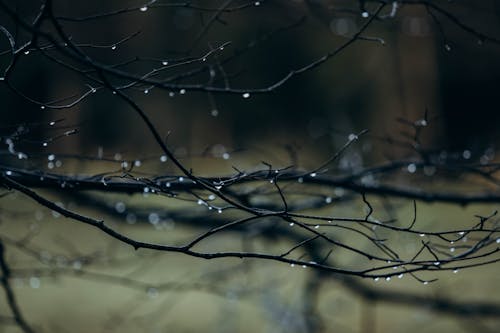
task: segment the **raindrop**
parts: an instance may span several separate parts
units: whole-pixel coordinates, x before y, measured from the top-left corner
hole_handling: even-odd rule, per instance
[[[386,277],[385,279],[386,281],[390,281],[391,279],[391,277]]]
[[[379,279],[381,278],[378,277],[374,278],[375,283],[376,282],[380,280]]]
[[[294,223],[292,222],[288,224],[290,225],[288,226],[293,227],[294,225]]]
[[[157,298],[159,296],[159,292],[156,288],[152,287],[151,287],[147,289],[147,296],[152,299],[155,298]]]
[[[469,150],[464,150],[462,154],[462,157],[465,159],[470,159],[471,157],[471,151]]]
[[[182,176],[178,178],[179,183],[180,182],[183,182],[184,180],[184,176],[183,178]]]
[[[438,261],[434,262],[435,267],[436,266],[439,266],[441,263]]]
[[[45,108],[44,104],[43,106],[42,104],[40,107],[41,110],[44,110]]]
[[[466,233],[462,231],[463,232],[459,232],[458,235],[462,236]]]
[[[185,94],[186,92],[186,90],[184,89],[182,89],[178,92],[181,94]]]
[[[454,274],[458,273],[459,270],[458,269],[454,269],[453,272],[454,273],[456,273]]]
[[[497,244],[500,244],[500,238],[497,238],[496,241]]]
[[[367,11],[363,11],[365,12],[362,12],[361,16],[364,18],[368,18],[369,17],[369,13]]]
[[[165,66],[169,65],[168,64],[168,61],[162,61],[162,65]]]
[[[221,190],[222,186],[220,185],[216,185],[218,186],[215,186],[216,191],[217,190]]]
[[[244,93],[243,92],[242,97],[246,99],[250,97],[250,93]]]
[[[455,248],[453,246],[451,249],[450,247],[450,252],[455,252]]]
[[[230,154],[226,152],[227,153],[223,153],[222,156],[222,157],[224,160],[228,160],[230,158]]]
[[[144,94],[148,94],[149,93],[149,89],[145,89],[144,92]]]
[[[326,197],[325,200],[326,203],[329,204],[332,202],[332,198],[330,197]]]
[[[122,202],[118,202],[115,204],[115,208],[116,212],[120,213],[124,213],[126,209],[126,205]]]
[[[317,225],[314,225],[316,226],[313,228],[317,229],[321,226]]]
[[[314,172],[309,175],[312,177],[316,177],[317,173]]]
[[[27,155],[21,152],[20,152],[17,154],[19,160],[20,159],[27,159],[28,157]]]
[[[162,162],[166,162],[168,158],[167,157],[166,155],[162,155],[160,158],[161,163]]]
[[[444,47],[446,51],[451,51],[451,46],[449,44],[445,44]]]
[[[169,92],[169,97],[174,97],[175,95],[175,93],[173,92]]]
[[[353,141],[358,139],[358,136],[355,134],[351,133],[350,135],[349,133],[348,140]]]
[[[417,168],[415,164],[413,163],[412,163],[408,165],[407,168],[408,172],[411,173],[415,173]]]
[[[422,233],[418,236],[423,237],[426,235],[423,233]]]
[[[34,289],[38,289],[40,287],[41,283],[39,278],[37,277],[31,277],[29,280],[30,287]]]
[[[219,112],[217,109],[213,109],[211,112],[211,116],[216,117],[218,116]]]
[[[78,270],[80,270],[82,267],[82,262],[78,260],[77,260],[75,261],[74,261],[72,265],[73,269]]]
[[[9,170],[4,173],[8,176],[11,176],[12,175],[12,171]]]
[[[112,45],[114,46],[111,46],[111,50],[116,50],[117,46],[116,45]]]
[[[148,220],[151,224],[155,225],[159,223],[160,219],[159,215],[156,213],[150,213],[148,216]]]
[[[137,219],[136,215],[132,213],[128,213],[126,216],[126,222],[129,224],[135,224],[137,220]]]
[[[308,267],[306,265],[302,265],[302,269],[303,267],[304,269]]]
[[[43,142],[42,145],[43,147],[47,147],[48,145],[48,143],[47,142]]]
[[[28,50],[23,53],[26,55],[27,55],[31,52]]]
[[[260,1],[257,1],[253,4],[256,6],[260,6]]]
[[[424,281],[423,283],[424,285],[428,285],[429,282],[428,281]]]
[[[144,187],[143,192],[145,193],[149,193],[150,192],[150,188],[148,187]]]
[[[124,169],[128,168],[128,162],[124,161],[121,163],[121,167]]]
[[[136,167],[140,167],[142,164],[143,163],[139,160],[135,160],[134,162],[134,166]]]
[[[398,275],[399,280],[400,279],[403,278],[404,275],[402,273]]]
[[[204,201],[200,199],[198,199],[197,204],[199,205],[203,205],[204,203]]]
[[[292,268],[296,266],[294,265],[296,264],[292,263],[290,265]]]
[[[300,183],[303,183],[303,177],[299,177],[297,181]]]
[[[146,6],[142,6],[144,7],[140,7],[140,11],[142,12],[146,12],[148,9],[148,7]]]
[[[49,121],[49,126],[54,126],[55,125],[55,121],[51,121],[50,123]]]
[[[53,154],[49,154],[51,155],[48,155],[47,159],[50,161],[53,161],[55,159],[55,155]]]
[[[215,195],[211,194],[208,196],[209,201],[210,200],[214,200],[215,199]]]
[[[219,215],[220,214],[222,213],[222,209],[219,208],[218,211]]]

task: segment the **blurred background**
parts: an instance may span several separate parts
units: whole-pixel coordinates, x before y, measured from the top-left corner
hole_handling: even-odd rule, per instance
[[[269,93],[211,93],[181,89],[163,89],[138,83],[124,90],[147,114],[177,156],[199,175],[225,175],[237,168],[252,168],[265,161],[281,168],[292,164],[312,169],[344,144],[349,135],[368,128],[370,134],[346,154],[344,169],[350,170],[386,159],[412,157],[414,151],[387,144],[386,138],[401,138],[411,122],[426,118],[428,123],[421,137],[425,149],[451,152],[480,163],[495,161],[495,148],[500,141],[498,98],[500,75],[500,46],[480,35],[500,39],[500,3],[494,0],[476,1],[434,1],[449,15],[418,5],[388,5],[382,14],[395,17],[375,20],[363,35],[374,39],[359,40],[320,66],[296,76]],[[306,301],[311,273],[269,263],[222,260],[214,262],[146,251],[131,254],[129,249],[84,226],[59,221],[57,214],[38,208],[19,194],[0,199],[0,227],[5,238],[13,240],[11,258],[19,267],[32,267],[14,280],[22,306],[42,331],[103,332],[198,332],[305,332],[309,316]],[[248,91],[269,87],[295,69],[306,66],[343,44],[364,25],[376,6],[367,0],[364,10],[358,1],[336,0],[190,1],[191,6],[170,2],[106,1],[54,1],[54,11],[70,38],[95,60],[138,76],[154,72],[152,78],[175,84],[200,84]],[[0,81],[0,135],[8,136],[22,125],[28,131],[16,145],[16,150],[38,158],[8,163],[57,172],[96,174],[116,169],[123,160],[137,161],[138,173],[178,172],[171,163],[159,164],[160,148],[135,112],[96,82],[50,60],[51,56],[85,70],[90,70],[50,47],[40,38],[41,49],[27,47],[8,78],[17,93]],[[315,308],[322,314],[324,332],[470,331],[471,320],[439,315],[431,310],[367,303],[344,287],[340,278],[323,282]],[[148,209],[151,198],[110,195],[102,199],[107,210],[49,192],[58,202],[113,221],[118,228],[148,240],[175,241],[196,231],[196,226],[179,227],[179,221],[164,219],[159,229],[150,214],[118,215],[130,206]],[[380,286],[431,295],[446,295],[458,300],[499,300],[498,267],[494,265],[447,277],[432,286],[417,285],[410,279]],[[423,205],[422,222],[431,229],[435,222],[465,225],[473,215],[494,210],[493,206],[458,207],[443,205]],[[4,1],[29,23],[37,16],[39,1]],[[4,12],[0,11],[0,24],[13,33],[19,46],[32,38]],[[7,36],[0,34],[0,74],[6,69],[11,58]],[[35,233],[27,243],[41,255],[30,257],[14,241]],[[70,154],[109,158],[112,164],[61,157]],[[407,222],[411,210],[406,202],[396,202],[396,212]],[[341,206],[345,215],[359,213],[363,204]],[[474,331],[486,331],[499,322],[475,322]],[[245,246],[245,240],[233,235],[223,242]],[[111,78],[114,85],[127,85],[126,79]],[[95,272],[78,275],[83,264]],[[54,28],[46,22],[41,29],[54,34]],[[79,132],[67,137],[63,132],[75,129]],[[9,310],[0,301],[0,314]],[[158,199],[156,207],[170,207]],[[113,13],[102,17],[91,17],[100,13]],[[55,270],[42,269],[49,263]]]

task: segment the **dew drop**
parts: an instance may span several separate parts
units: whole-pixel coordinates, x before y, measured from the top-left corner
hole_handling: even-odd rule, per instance
[[[8,176],[11,176],[12,175],[12,171],[9,170],[4,173]]]
[[[140,11],[142,12],[146,12],[148,9],[148,7],[146,6],[142,6],[144,7],[140,7]]]
[[[496,241],[497,244],[500,244],[500,238],[497,238]]]
[[[445,50],[449,52],[450,50],[451,52],[451,46],[449,44],[445,44],[444,46]]]
[[[469,150],[464,150],[462,154],[462,157],[465,159],[470,159],[471,157],[471,151]]]
[[[45,108],[44,104],[43,106],[42,104],[40,107],[41,110],[44,110]]]
[[[428,285],[429,282],[428,281],[424,281],[423,283],[424,285]]]
[[[363,11],[365,12],[362,12],[361,16],[364,18],[368,18],[369,17],[369,13],[367,11]]]
[[[23,53],[26,55],[27,55],[31,52],[28,50]]]
[[[379,279],[381,278],[378,277],[374,278],[375,283],[376,282],[380,280]]]
[[[223,153],[222,156],[222,157],[224,160],[228,160],[230,158],[230,154],[226,152],[227,153]]]
[[[318,174],[314,172],[310,174],[310,177],[316,177],[317,175]]]
[[[299,182],[297,183],[303,183],[303,177],[299,177],[297,181]]]
[[[329,204],[332,202],[332,198],[330,197],[326,197],[325,200],[326,203]]]
[[[418,236],[423,237],[426,235],[423,233],[422,233]]]
[[[162,65],[165,66],[169,65],[168,64],[168,61],[162,61]]]
[[[221,214],[222,213],[222,209],[218,209],[218,213]]]
[[[134,166],[136,167],[140,167],[142,164],[143,163],[139,160],[135,160],[134,162]]]
[[[399,274],[398,277],[399,279],[403,278],[404,275],[403,274]]]
[[[450,252],[455,252],[455,248],[453,246],[451,249],[450,247]]]
[[[243,93],[242,96],[243,98],[248,99],[250,97],[250,93]]]
[[[385,279],[387,282],[391,280],[391,277],[386,277]]]
[[[144,94],[148,94],[149,93],[149,89],[145,89],[144,92]]]
[[[178,92],[181,94],[185,94],[186,92],[186,90],[184,89],[182,89]]]
[[[167,157],[166,155],[162,155],[160,158],[161,163],[162,162],[166,162],[168,158]]]
[[[290,225],[288,226],[293,227],[294,225],[294,223],[292,222],[288,224]]]
[[[184,177],[180,176],[178,179],[179,182],[183,182],[184,181]]]
[[[55,125],[55,121],[51,121],[50,123],[49,121],[49,126],[54,126]]]
[[[292,263],[290,265],[292,268],[296,266],[294,265],[296,264]]]
[[[458,269],[454,269],[453,272],[454,273],[456,273],[454,274],[458,273],[459,270]]]
[[[111,46],[111,50],[116,50],[117,46],[116,45],[112,45],[114,46]]]
[[[317,225],[314,225],[316,226],[313,228],[317,229],[321,226]]]
[[[260,1],[257,1],[253,4],[256,6],[260,6],[261,2],[260,4]]]
[[[219,112],[217,109],[213,109],[211,112],[211,116],[216,117],[218,116]]]
[[[48,143],[47,142],[43,142],[42,145],[43,147],[47,147],[48,145]]]

